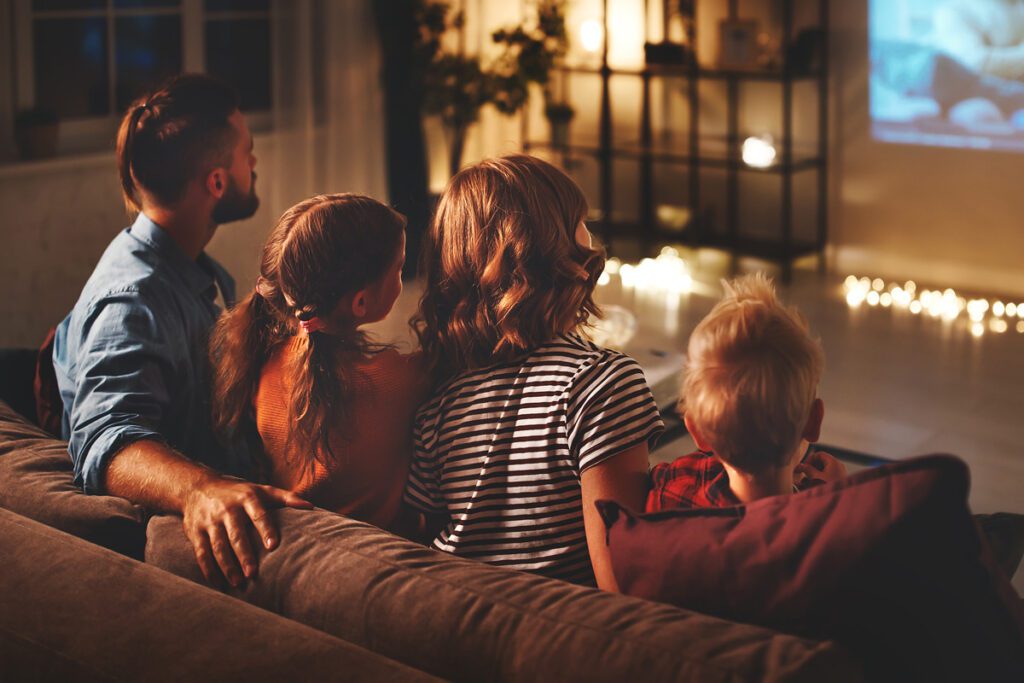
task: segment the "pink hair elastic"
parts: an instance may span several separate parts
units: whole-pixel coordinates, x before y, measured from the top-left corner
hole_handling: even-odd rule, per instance
[[[318,332],[325,330],[327,326],[319,317],[314,317],[307,320],[299,320],[299,327],[307,334]]]

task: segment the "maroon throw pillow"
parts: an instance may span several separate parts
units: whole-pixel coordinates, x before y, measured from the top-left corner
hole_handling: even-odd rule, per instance
[[[929,456],[863,471],[846,479],[788,496],[777,496],[730,508],[670,510],[638,516],[607,500],[597,503],[605,522],[615,576],[622,592],[742,622],[757,624],[808,637],[837,640],[863,659],[869,680],[947,680],[1024,681],[1024,619],[1020,601],[1006,577],[991,561],[987,547],[981,540],[967,507],[968,475],[966,464],[951,456]]]

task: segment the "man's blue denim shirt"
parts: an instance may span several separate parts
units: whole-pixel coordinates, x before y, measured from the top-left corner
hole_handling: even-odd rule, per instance
[[[133,225],[119,234],[107,247],[72,311],[57,328],[53,360],[64,408],[62,428],[74,466],[75,480],[88,493],[103,493],[104,472],[113,454],[137,440],[157,440],[222,472],[243,476],[250,474],[250,462],[243,448],[228,450],[218,444],[211,427],[209,368],[207,350],[208,336],[221,310],[215,302],[218,285],[228,307],[235,299],[234,281],[228,273],[205,253],[193,261],[163,229],[141,213]]]

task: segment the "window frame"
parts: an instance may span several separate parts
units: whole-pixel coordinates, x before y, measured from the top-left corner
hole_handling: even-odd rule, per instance
[[[35,18],[72,18],[105,17],[107,24],[107,76],[109,84],[108,103],[111,113],[101,116],[60,119],[61,130],[58,156],[95,151],[109,147],[122,114],[117,108],[116,37],[115,26],[117,18],[137,16],[181,16],[182,70],[186,72],[206,72],[205,33],[206,21],[230,19],[267,19],[271,32],[271,50],[273,45],[272,7],[268,10],[227,10],[205,11],[203,0],[182,0],[178,6],[160,7],[115,8],[113,0],[105,0],[105,8],[89,10],[49,10],[37,12],[32,7],[32,0],[13,0],[11,33],[14,47],[11,63],[13,100],[12,118],[18,110],[35,106],[35,74],[33,22]],[[271,129],[272,119],[271,110],[250,110],[244,112],[251,130],[261,132]],[[269,75],[272,98],[274,89],[272,69]]]

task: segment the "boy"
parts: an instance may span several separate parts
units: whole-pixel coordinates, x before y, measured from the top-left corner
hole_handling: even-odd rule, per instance
[[[695,329],[690,338],[679,409],[699,451],[655,467],[651,472],[652,484],[645,510],[650,512],[677,507],[723,507],[742,504],[764,497],[791,493],[799,488],[845,477],[845,466],[830,455],[817,451],[801,462],[809,444],[818,440],[824,409],[816,390],[825,364],[821,344],[810,336],[807,322],[795,308],[786,308],[778,300],[771,282],[760,272],[725,284],[725,296]]]

